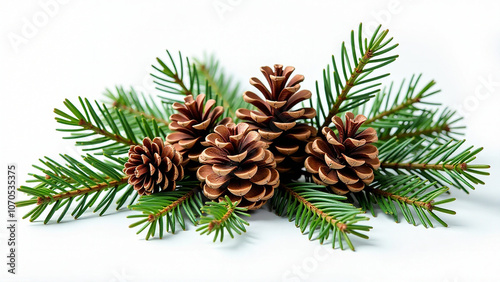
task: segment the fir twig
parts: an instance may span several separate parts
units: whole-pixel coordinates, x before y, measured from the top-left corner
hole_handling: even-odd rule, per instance
[[[379,58],[382,55],[396,48],[398,44],[388,46],[392,38],[385,40],[389,30],[385,30],[379,33],[380,25],[376,30],[368,42],[368,38],[362,39],[362,26],[360,23],[357,41],[356,43],[354,30],[351,33],[351,47],[352,55],[350,56],[345,43],[342,44],[340,60],[342,73],[340,73],[334,56],[332,56],[333,76],[333,82],[330,72],[330,65],[323,72],[323,77],[324,95],[320,94],[318,81],[316,84],[318,116],[316,118],[316,124],[319,129],[330,125],[332,117],[339,113],[351,110],[365,103],[379,91],[377,88],[380,84],[374,82],[389,75],[388,73],[374,77],[368,77],[372,72],[395,61],[398,56],[397,55]],[[353,92],[351,90],[355,87],[364,84],[369,85]],[[377,64],[371,68],[366,66],[371,63]],[[327,104],[328,110],[323,106]],[[344,104],[347,100],[348,104]]]
[[[202,216],[199,221],[200,227],[196,230],[201,232],[200,235],[214,233],[214,243],[220,236],[220,241],[223,242],[225,231],[227,231],[231,238],[235,238],[233,232],[239,235],[246,231],[245,225],[249,225],[247,221],[243,220],[240,216],[251,216],[245,211],[248,209],[237,207],[237,202],[232,203],[227,195],[225,199],[219,202],[208,202],[200,209],[209,216]]]
[[[386,174],[385,175],[377,174],[375,182],[368,186],[361,192],[353,193],[354,196],[365,211],[370,211],[375,217],[374,204],[378,205],[384,213],[392,215],[395,221],[399,223],[399,214],[401,213],[409,224],[417,225],[416,217],[421,222],[424,227],[433,227],[433,223],[427,215],[434,219],[444,226],[448,226],[442,219],[437,216],[435,212],[440,212],[450,214],[455,214],[454,211],[440,207],[440,205],[454,201],[455,197],[436,201],[437,198],[443,195],[448,191],[448,187],[440,187],[434,188],[436,183],[431,183],[424,181],[417,177],[410,175]]]
[[[122,110],[130,113],[136,116],[143,117],[150,120],[154,120],[161,126],[165,126],[161,128],[167,131],[168,121],[168,116],[172,113],[171,109],[158,101],[151,96],[143,94],[139,95],[132,87],[129,91],[124,90],[123,87],[116,87],[115,94],[110,90],[106,91],[105,95],[109,100],[109,104]]]
[[[456,117],[454,111],[445,109],[438,115],[438,110],[431,110],[420,107],[423,105],[438,105],[440,104],[427,101],[427,98],[432,96],[441,91],[433,89],[435,82],[431,81],[419,89],[418,84],[422,75],[418,76],[412,76],[407,85],[404,79],[397,90],[393,89],[393,82],[386,90],[385,88],[374,97],[373,102],[367,108],[365,104],[361,112],[368,118],[363,127],[371,127],[376,128],[379,140],[384,141],[394,137],[401,139],[416,137],[417,142],[420,138],[433,139],[437,136],[445,142],[453,138],[453,135],[463,135],[459,130],[465,127],[456,125],[462,118]]]
[[[57,115],[56,119],[59,123],[71,127],[58,129],[58,131],[69,132],[70,136],[63,137],[66,139],[80,139],[75,144],[79,146],[85,146],[84,151],[101,151],[106,154],[117,155],[126,153],[131,145],[138,145],[143,138],[148,137],[153,138],[158,136],[162,137],[166,135],[164,131],[157,123],[156,120],[149,120],[143,117],[138,117],[117,108],[109,109],[105,104],[99,105],[96,101],[94,107],[88,99],[79,98],[80,108],[76,107],[73,103],[66,99],[64,103],[71,114],[65,112],[58,109],[54,110]]]
[[[30,221],[36,220],[48,206],[53,206],[49,213],[44,219],[44,223],[48,223],[57,210],[64,208],[56,222],[60,222],[68,211],[74,202],[79,202],[71,214],[77,219],[88,209],[98,202],[93,212],[100,211],[100,215],[104,214],[111,204],[119,192],[123,192],[117,202],[117,210],[121,207],[129,197],[133,195],[131,202],[135,201],[136,194],[131,186],[127,184],[128,177],[123,174],[121,170],[125,161],[124,159],[118,159],[110,157],[111,162],[107,161],[102,161],[88,154],[84,159],[85,164],[67,155],[60,155],[67,162],[64,164],[47,157],[40,160],[43,166],[33,166],[42,172],[42,174],[30,174],[34,179],[28,180],[28,183],[36,183],[34,187],[22,186],[17,190],[28,194],[34,198],[17,202],[16,206],[20,207],[34,205],[38,205],[23,217],[30,217]]]
[[[304,233],[309,226],[308,234],[310,241],[315,233],[321,244],[328,239],[330,235],[333,235],[332,242],[333,249],[337,243],[344,250],[344,242],[348,245],[350,249],[354,250],[354,247],[348,235],[351,234],[366,239],[369,237],[359,232],[362,231],[369,231],[372,227],[363,225],[355,224],[361,221],[369,219],[360,215],[363,212],[352,205],[344,202],[347,198],[326,192],[322,186],[306,182],[302,183],[291,183],[287,185],[281,185],[280,188],[275,190],[275,196],[271,199],[272,208],[276,211],[278,215],[287,215],[290,221],[294,220],[297,227]]]
[[[466,140],[458,141],[450,140],[443,144],[439,144],[436,138],[424,146],[425,138],[415,142],[415,138],[411,138],[404,140],[399,140],[394,138],[387,141],[379,147],[381,166],[382,169],[390,169],[402,175],[403,171],[419,176],[443,186],[454,186],[467,192],[466,186],[474,190],[474,185],[485,183],[474,175],[490,175],[484,170],[489,168],[489,165],[479,165],[471,163],[482,148],[474,149],[472,146],[465,149],[459,150]]]
[[[154,83],[157,85],[156,89],[172,95],[168,96],[159,96],[166,102],[181,102],[184,96],[192,95],[195,96],[201,93],[200,84],[196,65],[190,61],[188,57],[184,58],[180,51],[177,61],[172,57],[171,53],[167,50],[167,54],[169,59],[168,62],[156,57],[156,59],[160,66],[152,66],[159,74],[151,73],[154,79]]]
[[[129,206],[129,209],[134,210],[141,211],[143,214],[127,216],[130,218],[139,218],[138,221],[130,225],[130,228],[142,225],[137,234],[142,232],[147,229],[146,240],[158,234],[159,238],[162,239],[165,231],[175,233],[176,225],[179,224],[184,231],[186,228],[183,212],[194,225],[198,224],[196,218],[201,215],[200,208],[202,207],[201,196],[198,190],[198,183],[195,181],[182,181],[178,183],[179,188],[174,191],[167,191],[140,197],[137,204]]]

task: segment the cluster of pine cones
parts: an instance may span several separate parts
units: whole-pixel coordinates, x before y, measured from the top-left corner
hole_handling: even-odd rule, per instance
[[[240,206],[251,210],[259,208],[274,195],[274,190],[282,183],[297,179],[304,174],[303,167],[307,171],[315,183],[329,187],[332,192],[343,195],[349,192],[359,192],[374,179],[373,171],[379,167],[378,150],[372,143],[377,141],[377,135],[373,128],[358,130],[366,119],[363,115],[345,114],[345,124],[339,116],[332,119],[337,131],[325,126],[319,135],[316,128],[308,124],[307,120],[316,117],[316,110],[312,108],[293,108],[298,104],[311,98],[312,94],[307,90],[300,90],[300,84],[304,79],[303,75],[292,76],[294,68],[275,65],[274,70],[269,67],[262,67],[261,71],[266,79],[269,87],[257,78],[251,78],[250,83],[262,94],[263,98],[255,93],[248,91],[243,94],[243,99],[254,106],[256,110],[238,109],[235,116],[246,122],[235,124],[230,117],[220,118],[224,111],[223,106],[215,106],[215,100],[205,101],[205,95],[201,94],[196,97],[188,96],[184,98],[184,103],[174,103],[173,108],[178,112],[170,117],[169,127],[172,132],[167,136],[165,142],[160,138],[144,139],[142,145],[131,146],[128,160],[123,171],[129,176],[129,182],[140,195],[174,190],[177,182],[187,176],[196,177],[201,183],[204,195],[209,199],[215,200],[227,196]]]

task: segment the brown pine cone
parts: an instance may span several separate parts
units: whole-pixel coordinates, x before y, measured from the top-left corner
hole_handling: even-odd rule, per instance
[[[129,158],[123,170],[129,177],[128,182],[141,195],[145,194],[149,195],[161,191],[173,191],[176,187],[176,181],[182,180],[184,176],[184,171],[182,165],[182,157],[180,153],[176,151],[174,147],[165,142],[157,136],[152,142],[150,138],[146,137],[143,141],[143,145],[139,145],[131,146],[128,153]]]
[[[200,144],[213,129],[217,123],[217,119],[223,114],[223,106],[217,106],[214,109],[215,100],[211,99],[204,103],[205,95],[201,94],[194,99],[192,95],[184,97],[185,104],[175,102],[172,106],[178,113],[171,115],[169,127],[172,132],[166,137],[166,141],[170,144],[174,145],[175,149],[182,154],[186,168],[190,171],[196,171],[199,166],[198,157],[205,148]],[[231,118],[225,118],[218,123],[224,124],[231,122]]]
[[[250,131],[250,126],[245,123],[236,124],[232,123],[227,125],[220,125],[215,128],[215,133],[209,134],[203,144],[208,147],[202,153],[199,158],[202,165],[197,172],[197,176],[200,181],[205,183],[203,187],[203,193],[210,199],[215,199],[228,195],[233,202],[238,201],[238,206],[254,210],[259,208],[274,195],[274,190],[279,184],[279,176],[273,154],[267,149],[267,145],[256,131]]]
[[[326,139],[318,138],[308,143],[306,147],[306,151],[310,156],[306,159],[305,164],[306,170],[312,174],[313,181],[317,184],[328,186],[334,193],[342,195],[352,192],[358,192],[364,189],[365,184],[370,184],[374,178],[373,170],[380,168],[380,162],[378,158],[378,150],[375,146],[370,144],[378,140],[376,132],[373,128],[368,128],[358,133],[359,127],[366,121],[366,117],[362,115],[355,116],[350,112],[345,115],[346,120],[345,127],[340,117],[334,116],[332,120],[336,127],[338,134],[335,134],[333,130],[327,127],[323,128],[322,132]]]
[[[310,98],[312,94],[309,90],[300,90],[300,84],[304,79],[304,75],[295,75],[289,80],[294,68],[289,66],[284,69],[282,65],[274,65],[274,72],[269,66],[262,67],[261,71],[264,75],[271,89],[269,89],[257,78],[251,78],[250,83],[260,91],[266,100],[264,100],[254,93],[249,91],[245,92],[243,96],[245,101],[255,106],[258,110],[239,109],[236,113],[237,117],[248,122],[253,129],[257,129],[264,141],[270,144],[270,150],[275,156],[278,171],[283,175],[287,173],[286,179],[291,175],[300,176],[300,171],[303,166],[303,162],[306,157],[304,148],[310,138],[316,136],[317,130],[313,127],[305,123],[297,122],[298,120],[314,118],[316,115],[316,110],[312,108],[301,108],[294,110],[291,109],[301,102]]]

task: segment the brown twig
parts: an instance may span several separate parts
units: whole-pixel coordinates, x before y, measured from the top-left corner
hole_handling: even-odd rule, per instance
[[[164,208],[160,211],[154,214],[150,214],[148,217],[148,221],[151,222],[155,221],[158,218],[169,212],[175,208],[194,195],[194,193],[195,189],[193,189],[180,198],[176,200],[166,207]]]
[[[224,215],[220,220],[215,220],[215,219],[210,222],[208,226],[208,230],[211,231],[216,227],[220,226],[222,224],[231,216],[235,209],[230,207]]]

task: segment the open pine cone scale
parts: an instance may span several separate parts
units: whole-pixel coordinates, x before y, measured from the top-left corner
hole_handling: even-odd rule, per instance
[[[275,65],[274,70],[269,67],[262,67],[261,71],[266,79],[269,86],[269,88],[261,81],[257,78],[251,78],[249,83],[260,91],[264,98],[250,91],[246,91],[243,95],[243,99],[247,102],[255,106],[258,110],[239,109],[236,113],[237,117],[248,122],[253,130],[257,130],[264,141],[270,145],[270,149],[276,157],[277,169],[283,176],[287,173],[296,176],[300,176],[300,172],[303,162],[306,157],[304,153],[304,146],[310,138],[316,136],[317,130],[313,127],[299,121],[302,119],[309,119],[316,116],[316,111],[312,108],[308,108],[292,109],[298,104],[306,100],[311,98],[312,94],[309,90],[300,90],[300,84],[304,79],[304,75],[296,75],[291,78],[294,68],[289,66],[285,68],[281,65]]]
[[[331,128],[325,127],[322,130],[324,138],[317,138],[313,141],[309,142],[306,147],[306,153],[310,155],[305,162],[306,170],[311,173],[314,182],[321,185],[327,186],[334,192],[341,195],[347,194],[349,192],[358,192],[364,189],[366,184],[370,184],[374,179],[373,170],[380,168],[380,162],[378,158],[378,150],[374,145],[370,144],[378,140],[376,132],[373,128],[368,128],[358,133],[360,126],[366,121],[366,117],[359,115],[355,117],[352,113],[347,113],[345,125],[340,118],[336,116],[331,119],[337,130],[337,135]]]
[[[260,136],[256,131],[251,131],[248,124],[242,123],[237,125],[231,123],[227,126],[220,125],[215,128],[215,132],[207,136],[206,141],[202,143],[207,147],[199,157],[200,161],[203,165],[197,170],[197,176],[200,181],[204,182],[203,189],[204,194],[210,199],[216,199],[228,195],[233,202],[238,201],[240,207],[251,209],[258,209],[274,194],[274,190],[279,184],[279,173],[275,170],[276,164],[273,154],[267,149],[268,145],[262,141]]]

